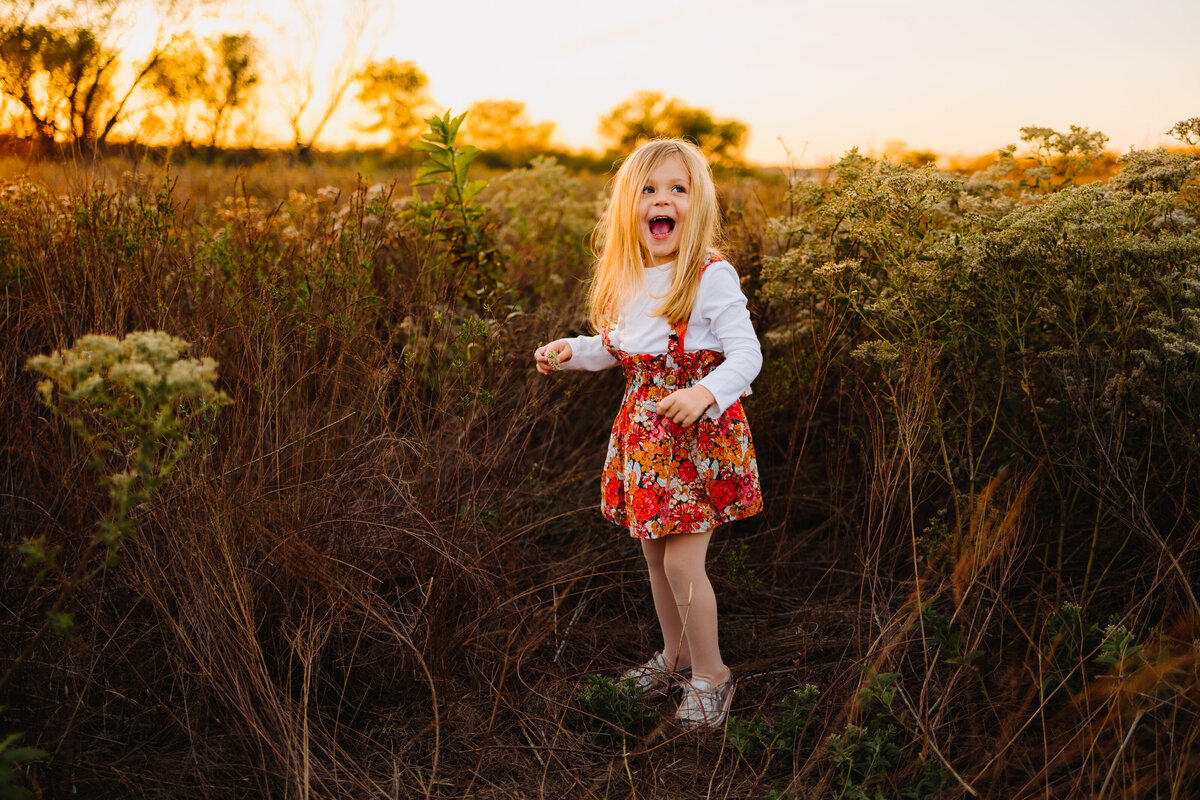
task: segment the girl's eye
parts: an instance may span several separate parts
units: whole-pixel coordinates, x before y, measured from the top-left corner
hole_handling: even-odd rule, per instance
[[[653,187],[649,186],[645,186],[642,190],[644,194],[650,194],[654,192],[654,191]]]
[[[685,186],[679,185],[675,185],[677,186],[672,187],[672,191],[682,193],[686,193],[687,190]]]

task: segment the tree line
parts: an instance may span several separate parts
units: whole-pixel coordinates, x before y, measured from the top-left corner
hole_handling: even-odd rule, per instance
[[[258,123],[264,102],[275,102],[291,130],[290,148],[303,156],[314,150],[330,119],[350,92],[369,112],[370,120],[358,127],[365,133],[385,133],[390,148],[404,149],[420,135],[426,117],[441,110],[431,95],[429,76],[413,61],[374,58],[361,43],[382,0],[346,2],[346,37],[332,74],[317,82],[314,63],[297,58],[278,68],[279,57],[248,31],[199,36],[188,31],[198,14],[214,5],[215,0],[157,0],[152,6],[156,28],[150,48],[138,59],[126,58],[124,45],[136,14],[146,10],[129,0],[10,0],[0,6],[0,134],[41,145],[70,145],[83,152],[96,153],[116,138],[212,151],[231,146],[261,147],[271,142]],[[719,163],[740,163],[749,129],[742,121],[724,119],[659,92],[640,91],[600,117],[598,128],[607,148],[626,152],[643,138],[677,136],[695,140]],[[462,138],[482,148],[529,154],[551,150],[554,122],[533,120],[523,101],[485,98],[470,105]],[[296,18],[313,46],[322,35],[311,0],[292,0]]]

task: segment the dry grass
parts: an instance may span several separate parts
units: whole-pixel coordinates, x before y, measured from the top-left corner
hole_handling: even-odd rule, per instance
[[[347,186],[335,209],[317,208],[313,229],[333,232],[316,248],[284,243],[271,214],[244,213],[223,227],[229,261],[218,263],[201,211],[228,195],[227,174],[179,173],[175,201],[185,208],[158,228],[144,220],[159,181],[130,181],[127,164],[99,164],[88,173],[41,165],[33,178],[60,188],[5,205],[3,315],[1,498],[8,551],[1,563],[5,653],[28,641],[55,584],[32,586],[13,548],[22,538],[46,534],[74,558],[105,505],[69,433],[39,409],[24,359],[88,333],[167,328],[219,360],[223,388],[235,402],[218,417],[211,453],[187,462],[160,496],[138,513],[138,538],[79,595],[74,638],[48,640],[5,691],[3,730],[22,730],[52,756],[23,775],[43,796],[248,797],[760,797],[785,788],[791,797],[853,797],[829,760],[830,738],[848,725],[893,724],[903,755],[892,762],[884,797],[915,777],[926,760],[945,772],[944,797],[1185,797],[1198,776],[1196,619],[1180,612],[1168,626],[1138,598],[1171,588],[1167,570],[1121,605],[1123,623],[1140,632],[1141,656],[1103,675],[1092,666],[1094,643],[1064,657],[1062,642],[1046,639],[1042,622],[1055,608],[1034,544],[1042,534],[1033,504],[1046,475],[1038,464],[993,476],[938,536],[922,532],[932,515],[927,421],[939,390],[929,360],[916,355],[890,403],[851,413],[854,394],[829,398],[846,325],[835,317],[776,351],[749,404],[769,504],[766,513],[719,536],[710,562],[722,608],[724,654],[740,678],[735,714],[778,720],[777,701],[806,682],[822,687],[814,746],[792,762],[780,753],[739,753],[721,733],[686,735],[667,720],[623,737],[602,737],[576,702],[587,674],[614,673],[655,647],[652,613],[636,550],[597,515],[595,478],[619,388],[619,375],[538,377],[527,363],[534,346],[580,324],[577,300],[496,310],[478,338],[460,339],[462,316],[418,294],[436,275],[436,254],[405,230],[368,228],[365,195],[348,176],[250,169],[241,178],[264,198],[302,187]],[[758,258],[776,246],[763,231],[773,190],[731,185],[731,247],[766,328],[788,315],[754,295]],[[901,676],[890,712],[858,702],[866,668]],[[539,254],[570,280],[583,277],[573,254]],[[757,584],[736,568],[733,544],[744,542]],[[358,282],[327,279],[362,258]],[[936,638],[931,607],[960,639]],[[536,275],[526,278],[544,297],[555,291]],[[98,178],[121,191],[89,195]],[[1043,692],[1047,672],[1064,677]],[[953,663],[978,648],[978,661]]]

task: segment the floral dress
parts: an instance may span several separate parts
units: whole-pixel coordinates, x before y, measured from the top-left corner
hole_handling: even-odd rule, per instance
[[[715,421],[703,413],[694,425],[685,428],[657,413],[656,404],[675,390],[692,386],[724,361],[723,354],[715,350],[684,351],[687,320],[673,326],[666,355],[628,353],[612,347],[609,326],[602,328],[602,343],[622,367],[627,381],[621,407],[613,426],[603,472],[601,512],[609,520],[628,529],[633,537],[654,539],[669,534],[706,532],[727,521],[748,517],[762,510],[762,500],[754,447],[740,401],[736,401]]]

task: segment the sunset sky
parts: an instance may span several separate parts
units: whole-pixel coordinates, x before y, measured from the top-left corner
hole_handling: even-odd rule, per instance
[[[1109,147],[1120,152],[1170,141],[1161,133],[1181,118],[1200,116],[1200,3],[1195,0],[1001,0],[994,2],[935,0],[746,0],[742,2],[611,0],[598,4],[507,0],[460,0],[454,3],[379,3],[362,46],[376,56],[415,61],[430,77],[432,94],[440,106],[461,110],[478,99],[510,98],[526,102],[532,119],[557,122],[557,139],[572,147],[597,147],[597,118],[637,90],[654,89],[750,125],[749,159],[777,164],[786,158],[780,140],[807,164],[824,163],[855,145],[878,152],[890,139],[945,154],[980,154],[1018,140],[1018,128],[1033,124],[1063,129],[1074,123],[1110,135]],[[298,16],[284,0],[249,0],[197,26],[202,32],[251,30],[267,43],[277,70],[291,54],[329,64],[342,50],[342,2],[308,0],[322,34],[315,50],[299,36]],[[328,130],[323,145],[369,138],[353,127],[364,111],[350,98]],[[263,128],[274,132],[268,100],[263,98]]]

